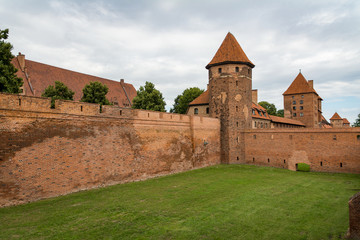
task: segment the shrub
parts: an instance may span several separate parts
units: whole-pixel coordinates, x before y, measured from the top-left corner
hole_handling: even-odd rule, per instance
[[[310,165],[309,165],[305,163],[298,163],[297,166],[297,171],[309,172],[310,170]]]

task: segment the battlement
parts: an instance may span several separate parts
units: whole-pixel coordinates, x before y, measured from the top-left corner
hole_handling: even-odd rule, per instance
[[[38,113],[47,113],[58,114],[50,116],[57,118],[61,118],[63,114],[64,116],[71,115],[90,116],[102,118],[102,117],[109,118],[107,117],[116,118],[125,118],[137,120],[155,121],[178,122],[197,125],[198,128],[203,124],[208,124],[218,126],[219,120],[214,118],[198,116],[192,116],[180,114],[134,109],[110,105],[103,105],[101,111],[99,104],[90,103],[66,100],[55,100],[55,108],[51,108],[51,99],[49,98],[26,96],[14,94],[0,93],[0,110],[20,111]]]

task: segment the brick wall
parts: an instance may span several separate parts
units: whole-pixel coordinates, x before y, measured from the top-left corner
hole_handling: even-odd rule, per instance
[[[246,159],[245,163],[250,164],[287,168],[291,170],[296,170],[296,163],[306,163],[310,165],[311,171],[328,172],[360,173],[360,128],[348,128],[346,129],[291,129],[257,130],[250,130],[245,132],[246,148]]]
[[[65,194],[82,190],[131,181],[135,181],[212,165],[220,164],[220,124],[218,119],[129,109],[110,106],[104,106],[102,114],[97,111],[99,105],[63,101],[56,105],[56,109],[50,109],[50,99],[21,96],[22,102],[18,107],[19,95],[0,94],[0,206],[12,205]],[[70,113],[64,114],[68,109]],[[26,110],[24,106],[30,106]]]

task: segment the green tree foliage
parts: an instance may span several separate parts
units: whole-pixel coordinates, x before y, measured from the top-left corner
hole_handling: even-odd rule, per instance
[[[174,101],[175,102],[172,109],[170,109],[170,112],[182,114],[185,114],[187,110],[189,103],[199,96],[205,91],[203,90],[202,90],[197,87],[192,87],[194,88],[189,88],[184,90],[182,94],[177,96]]]
[[[360,127],[360,114],[358,114],[358,118],[357,118],[352,126],[353,127]]]
[[[277,109],[276,116],[283,117],[284,117],[284,109],[279,109],[278,111]]]
[[[82,91],[83,93],[82,99],[81,100],[82,102],[95,103],[102,105],[112,105],[106,97],[107,92],[108,94],[108,88],[106,85],[96,81],[97,82],[91,82],[84,87]]]
[[[47,87],[43,93],[42,92],[42,97],[50,97],[52,101],[51,102],[51,107],[54,108],[55,108],[55,100],[58,99],[69,100],[73,100],[74,92],[68,88],[65,84],[59,81],[55,81],[55,87],[51,85]]]
[[[166,104],[163,97],[161,92],[156,89],[154,84],[150,82],[146,82],[144,86],[140,86],[139,90],[137,92],[137,96],[133,98],[133,103],[132,108],[136,109],[140,109],[158,111],[165,112],[165,106]]]
[[[14,55],[12,55],[11,51],[13,47],[10,43],[3,41],[8,38],[8,34],[9,30],[8,29],[2,30],[0,28],[0,92],[15,93],[21,93],[21,89],[20,89],[23,84],[23,80],[20,78],[16,76],[16,72],[18,71],[11,62],[11,61],[14,57]]]
[[[266,109],[268,114],[272,115],[277,116],[277,111],[275,105],[270,103],[266,101],[260,101],[262,102],[257,103],[261,106]]]

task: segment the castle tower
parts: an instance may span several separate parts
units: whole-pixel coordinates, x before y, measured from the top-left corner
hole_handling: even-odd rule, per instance
[[[222,43],[220,47],[211,61],[206,67],[209,72],[209,113],[211,117],[219,118],[221,123],[221,159],[222,163],[245,163],[245,148],[244,129],[251,129],[252,83],[252,69],[255,65],[250,61],[233,35],[229,32]]]
[[[287,90],[283,93],[284,99],[284,117],[300,121],[310,128],[316,128],[321,127],[322,115],[322,110],[321,103],[322,99],[313,88],[313,80],[307,81],[304,76],[300,72],[291,84]]]

